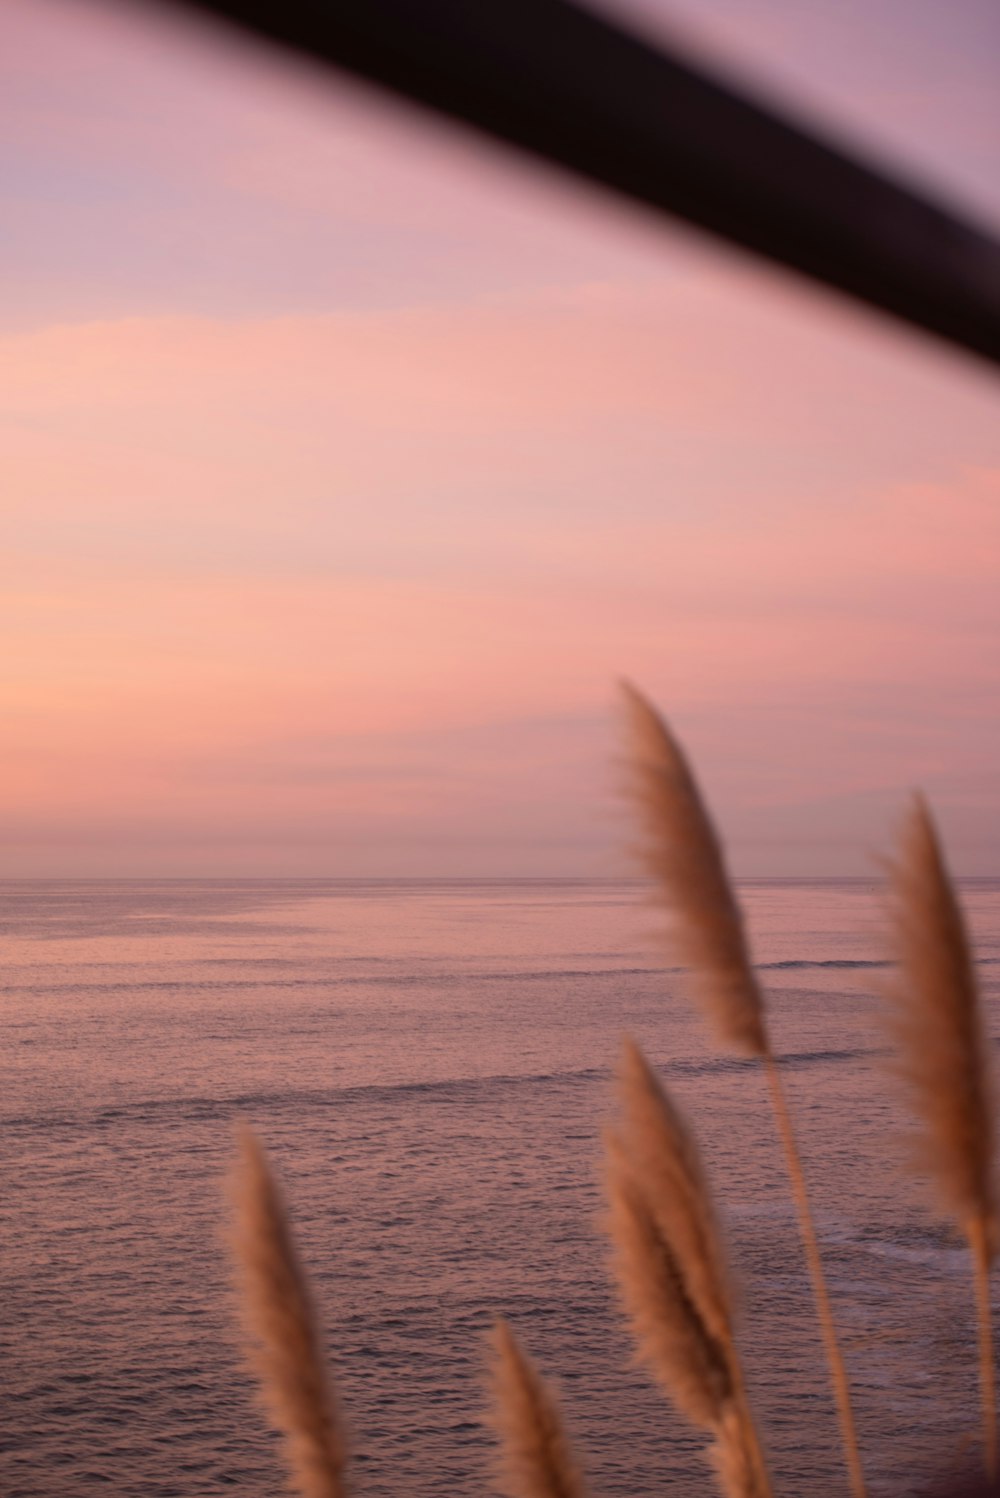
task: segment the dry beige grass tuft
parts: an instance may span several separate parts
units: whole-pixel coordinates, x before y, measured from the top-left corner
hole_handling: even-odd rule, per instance
[[[507,1498],[585,1498],[585,1484],[566,1437],[556,1399],[504,1321],[498,1321],[493,1336],[494,1357],[492,1367],[494,1402],[493,1420],[501,1439],[501,1483]]]
[[[639,851],[644,868],[655,880],[672,921],[672,933],[678,956],[692,971],[692,977],[721,1036],[739,1050],[763,1060],[792,1190],[836,1403],[853,1498],[866,1498],[849,1386],[825,1280],[804,1173],[779,1069],[768,1031],[763,996],[753,968],[741,912],[727,872],[721,843],[684,752],[655,708],[634,686],[623,686],[630,748],[631,793],[639,811],[643,840]]]
[[[640,1355],[681,1411],[715,1437],[715,1465],[726,1498],[766,1498],[771,1488],[748,1403],[733,1331],[730,1288],[709,1187],[693,1135],[637,1046],[627,1041],[620,1075],[621,1131],[609,1138],[608,1165],[609,1222],[618,1281],[634,1328]]]
[[[344,1498],[345,1446],[333,1392],[322,1359],[320,1337],[304,1273],[296,1256],[284,1205],[261,1146],[249,1129],[240,1134],[240,1159],[234,1178],[235,1221],[232,1238],[242,1310],[251,1341],[251,1360],[259,1376],[264,1403],[284,1437],[291,1476],[300,1498]]]
[[[671,938],[681,960],[688,966],[721,1038],[739,1051],[760,1057],[768,1050],[762,997],[750,958],[742,915],[732,892],[721,845],[683,751],[651,703],[633,685],[622,684],[629,739],[629,792],[638,809],[642,841],[638,849],[641,863],[658,887],[672,922]]]
[[[726,1345],[732,1340],[732,1301],[719,1228],[700,1153],[690,1127],[656,1075],[640,1048],[626,1037],[619,1070],[620,1148],[629,1173],[643,1188],[661,1232],[674,1245],[684,1265],[688,1291],[702,1321],[714,1337]]]
[[[915,1162],[931,1178],[941,1210],[958,1224],[969,1244],[973,1260],[980,1341],[980,1366],[986,1465],[991,1478],[998,1469],[991,1316],[987,1273],[996,1247],[995,1110],[977,981],[965,924],[930,812],[922,797],[917,797],[905,827],[900,853],[890,868],[892,924],[899,975],[891,990],[890,1026],[896,1043],[896,1067],[919,1127]]]

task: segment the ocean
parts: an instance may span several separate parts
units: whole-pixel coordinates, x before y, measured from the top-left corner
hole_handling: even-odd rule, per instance
[[[639,1039],[693,1119],[708,1158],[740,1290],[743,1353],[780,1492],[823,1496],[846,1492],[830,1394],[772,1121],[758,1067],[719,1052],[655,941],[656,917],[639,885],[548,881],[448,882],[172,881],[5,883],[0,890],[3,1190],[0,1196],[0,1490],[9,1498],[203,1498],[235,1490],[254,1498],[282,1491],[282,1465],[240,1353],[225,1244],[226,1186],[237,1120],[258,1129],[283,1182],[350,1428],[356,1491],[377,1498],[473,1498],[491,1490],[495,1447],[486,1414],[484,1345],[495,1316],[506,1316],[561,1392],[567,1420],[597,1496],[690,1498],[713,1491],[702,1442],[636,1366],[609,1275],[602,1223],[601,1134],[613,1111],[613,1067],[623,1031]],[[976,1441],[977,1407],[972,1296],[964,1251],[927,1209],[921,1183],[901,1170],[906,1124],[887,1077],[877,998],[885,973],[880,894],[873,884],[822,881],[751,883],[742,890],[797,1122],[873,1494],[906,1494]],[[965,886],[995,1036],[1000,968],[1000,881]]]

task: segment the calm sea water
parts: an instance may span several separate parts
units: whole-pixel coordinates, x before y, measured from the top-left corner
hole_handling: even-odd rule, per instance
[[[742,1289],[745,1352],[778,1478],[786,1494],[843,1493],[834,1423],[802,1263],[761,1081],[754,1066],[718,1056],[688,1004],[680,975],[659,969],[640,890],[627,886],[549,882],[433,884],[172,881],[113,883],[10,883],[2,886],[2,1132],[5,1178],[0,1203],[0,1489],[10,1498],[242,1494],[252,1498],[281,1491],[281,1468],[237,1349],[222,1233],[234,1121],[246,1118],[262,1133],[285,1183],[351,1424],[359,1493],[470,1498],[489,1490],[492,1444],[483,1416],[483,1341],[496,1313],[509,1317],[545,1370],[556,1378],[596,1492],[607,1497],[708,1493],[700,1442],[631,1364],[601,1240],[600,1133],[611,1107],[610,1074],[622,1030],[638,1036],[695,1118],[712,1168]],[[976,1420],[973,1332],[964,1255],[895,1170],[903,1122],[884,1080],[875,1001],[881,974],[878,896],[859,883],[755,884],[744,891],[811,1179],[833,1297],[840,1317],[873,1493],[904,1493],[970,1439]],[[1000,972],[1000,883],[966,889],[994,1023]]]

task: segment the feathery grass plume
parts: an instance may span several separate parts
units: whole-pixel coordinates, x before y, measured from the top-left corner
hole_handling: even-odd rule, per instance
[[[640,1358],[652,1370],[668,1393],[691,1422],[714,1430],[726,1401],[732,1397],[732,1382],[724,1351],[700,1319],[688,1295],[673,1247],[663,1238],[652,1210],[627,1170],[619,1144],[612,1135],[608,1166],[609,1228],[615,1251],[617,1279],[637,1338]]]
[[[683,1413],[715,1436],[714,1461],[722,1488],[729,1498],[765,1498],[771,1488],[748,1402],[733,1332],[730,1289],[713,1204],[694,1137],[637,1046],[626,1041],[620,1075],[621,1133],[609,1138],[608,1184],[611,1232],[619,1284],[634,1327],[640,1354]]]
[[[494,1403],[494,1422],[502,1441],[501,1477],[507,1498],[585,1498],[585,1485],[566,1438],[555,1396],[537,1371],[506,1323],[499,1319],[493,1333],[494,1358],[492,1368]]]
[[[733,1408],[724,1412],[718,1437],[709,1454],[721,1490],[726,1498],[740,1498],[744,1495],[767,1495],[771,1493],[770,1480],[762,1466],[762,1456],[749,1449],[743,1433],[741,1413]]]
[[[619,1069],[620,1141],[630,1174],[643,1183],[644,1194],[665,1238],[673,1244],[683,1265],[689,1295],[705,1325],[721,1345],[732,1344],[732,1300],[721,1242],[721,1236],[703,1164],[691,1129],[637,1044],[626,1036]]]
[[[727,875],[722,848],[683,752],[650,702],[630,683],[622,683],[631,744],[629,789],[639,811],[644,838],[639,850],[641,862],[660,888],[674,917],[673,937],[680,957],[690,968],[721,1037],[743,1052],[762,1057],[767,1048],[762,996],[751,963],[741,915]]]
[[[763,996],[754,971],[742,917],[725,864],[721,843],[684,753],[656,709],[633,685],[622,683],[631,744],[631,794],[639,810],[644,837],[640,850],[643,865],[656,882],[673,918],[673,935],[679,957],[689,967],[719,1034],[737,1049],[763,1061],[793,1194],[836,1404],[853,1498],[866,1498],[847,1376],[839,1346],[800,1157],[778,1065],[769,1037]]]
[[[289,1469],[299,1498],[344,1498],[345,1447],[333,1393],[323,1364],[319,1333],[306,1280],[295,1251],[284,1205],[260,1144],[249,1129],[240,1130],[240,1160],[234,1176],[235,1223],[232,1241],[244,1320],[252,1340],[251,1359],[259,1377],[265,1405],[285,1439]]]
[[[963,918],[928,805],[917,795],[904,828],[899,856],[890,866],[891,909],[898,974],[891,991],[890,1025],[896,1044],[896,1065],[918,1123],[917,1162],[931,1177],[942,1212],[956,1221],[968,1241],[973,1261],[980,1348],[980,1373],[986,1468],[991,1479],[997,1473],[997,1440],[991,1320],[988,1274],[996,1243],[997,1207],[994,1179],[994,1103],[975,970]]]

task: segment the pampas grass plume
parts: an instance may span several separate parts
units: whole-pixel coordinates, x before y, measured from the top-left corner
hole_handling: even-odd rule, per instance
[[[918,1124],[916,1163],[929,1175],[943,1213],[955,1220],[968,1241],[973,1261],[980,1341],[980,1369],[986,1465],[991,1478],[998,1469],[991,1316],[988,1276],[996,1245],[997,1206],[994,1179],[995,1109],[975,969],[962,913],[927,803],[918,795],[907,820],[898,857],[890,866],[891,906],[899,977],[891,991],[890,1025],[896,1044],[896,1066]]]
[[[969,1223],[981,1223],[992,1250],[995,1238],[996,1206],[994,1179],[994,1106],[975,972],[964,922],[929,809],[921,797],[916,797],[904,829],[900,854],[890,868],[893,926],[899,979],[890,991],[892,1005],[890,1024],[897,1048],[896,1066],[919,1126],[917,1162],[933,1183],[941,1209],[966,1231]]]
[[[778,1065],[768,1034],[763,996],[752,965],[742,917],[725,864],[721,843],[683,751],[650,700],[628,683],[623,684],[630,747],[631,793],[640,814],[643,840],[639,848],[643,864],[655,881],[673,919],[673,939],[680,958],[689,967],[720,1038],[763,1062],[788,1171],[838,1412],[852,1490],[856,1498],[864,1498],[865,1490],[849,1388],[827,1289],[802,1165]]]
[[[501,1478],[506,1498],[585,1498],[585,1485],[566,1438],[556,1399],[504,1321],[498,1321],[494,1330],[492,1375],[494,1399],[494,1422],[501,1438]]]
[[[611,1136],[608,1165],[609,1229],[614,1248],[617,1279],[633,1326],[641,1360],[649,1367],[673,1401],[694,1424],[715,1431],[733,1391],[729,1366],[722,1347],[699,1316],[687,1292],[683,1272],[674,1246],[664,1237],[651,1208],[626,1167],[618,1140]]]
[[[285,1208],[263,1150],[249,1129],[240,1132],[240,1156],[233,1183],[235,1220],[232,1238],[242,1310],[251,1343],[251,1360],[259,1378],[264,1402],[285,1440],[288,1464],[299,1498],[344,1498],[345,1447],[334,1398],[323,1363],[319,1333],[306,1280],[293,1245]]]
[[[665,1239],[673,1244],[685,1268],[686,1289],[708,1331],[723,1345],[732,1340],[732,1299],[721,1243],[721,1236],[698,1147],[689,1126],[634,1040],[625,1038],[619,1070],[622,1152],[632,1173],[641,1181],[651,1210]]]
[[[622,683],[630,747],[629,791],[639,810],[643,839],[638,851],[644,867],[658,885],[674,915],[673,938],[682,960],[689,966],[721,1038],[741,1052],[762,1057],[767,1049],[762,997],[751,963],[741,914],[733,895],[720,842],[682,749],[652,705],[632,684]]]
[[[730,1290],[713,1203],[694,1137],[637,1046],[626,1041],[620,1074],[621,1132],[608,1138],[609,1223],[620,1289],[635,1332],[640,1355],[684,1414],[715,1437],[714,1465],[727,1498],[755,1498],[771,1491],[748,1403],[733,1333]]]

